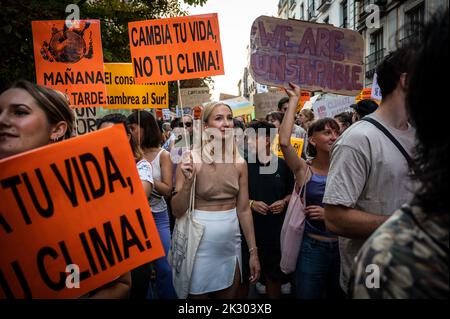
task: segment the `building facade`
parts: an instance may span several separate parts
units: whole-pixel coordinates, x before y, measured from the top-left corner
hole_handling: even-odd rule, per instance
[[[331,24],[337,27],[351,29],[357,31],[363,36],[365,44],[365,55],[364,59],[365,71],[365,86],[370,85],[377,65],[387,54],[409,41],[421,39],[420,25],[427,22],[435,12],[445,10],[449,5],[449,0],[280,0],[278,4],[278,17],[283,18],[304,20],[312,22]]]
[[[420,26],[427,22],[436,11],[443,11],[449,7],[449,0],[278,0],[278,18],[294,19],[312,22],[330,24],[336,27],[351,29],[360,33],[364,40],[364,87],[371,86],[377,64],[388,54],[409,41],[420,40],[422,35]],[[253,95],[268,90],[253,80],[247,66],[243,72],[242,78],[239,82],[240,94],[253,102]]]

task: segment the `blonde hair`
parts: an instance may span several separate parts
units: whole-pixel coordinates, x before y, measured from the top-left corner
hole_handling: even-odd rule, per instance
[[[215,148],[215,144],[218,144],[212,142],[210,134],[206,134],[206,125],[210,117],[213,112],[217,107],[222,105],[228,107],[233,114],[233,112],[230,106],[224,103],[219,101],[220,102],[210,102],[203,108],[201,116],[201,127],[202,131],[201,148],[201,152],[202,158],[205,162],[210,163],[214,163],[216,158],[214,150]],[[233,154],[233,162],[235,156],[238,152],[235,140],[233,139],[232,143],[225,142],[225,156],[228,154]],[[231,136],[226,135],[224,140],[228,140]],[[233,134],[233,130],[230,130],[229,134]]]

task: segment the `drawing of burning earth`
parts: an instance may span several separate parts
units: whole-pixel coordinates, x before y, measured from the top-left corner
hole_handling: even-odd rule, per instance
[[[64,29],[58,30],[53,24],[52,31],[52,36],[49,42],[45,41],[44,42],[40,52],[43,58],[51,62],[75,63],[79,61],[83,58],[91,59],[93,55],[92,31],[88,32],[90,33],[89,47],[88,49],[84,37],[84,33],[90,27],[90,22],[86,22],[83,27],[78,29],[72,28],[68,29],[64,23]]]

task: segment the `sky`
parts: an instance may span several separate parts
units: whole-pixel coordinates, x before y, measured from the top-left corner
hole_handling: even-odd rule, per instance
[[[213,98],[218,101],[220,93],[238,95],[238,81],[242,77],[244,68],[248,65],[247,50],[246,48],[249,43],[251,26],[254,20],[261,15],[273,16],[277,16],[278,6],[278,0],[208,0],[204,6],[200,7],[187,6],[187,11],[192,15],[211,13],[218,13],[222,52],[225,70],[225,75],[217,76],[213,77],[214,82]]]

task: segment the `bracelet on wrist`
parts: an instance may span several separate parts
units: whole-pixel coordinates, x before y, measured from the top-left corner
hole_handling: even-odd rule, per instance
[[[249,251],[250,255],[253,251],[257,251],[258,248],[256,246],[251,248],[250,247]]]
[[[252,208],[252,207],[254,200],[249,200],[249,206],[251,210]]]

